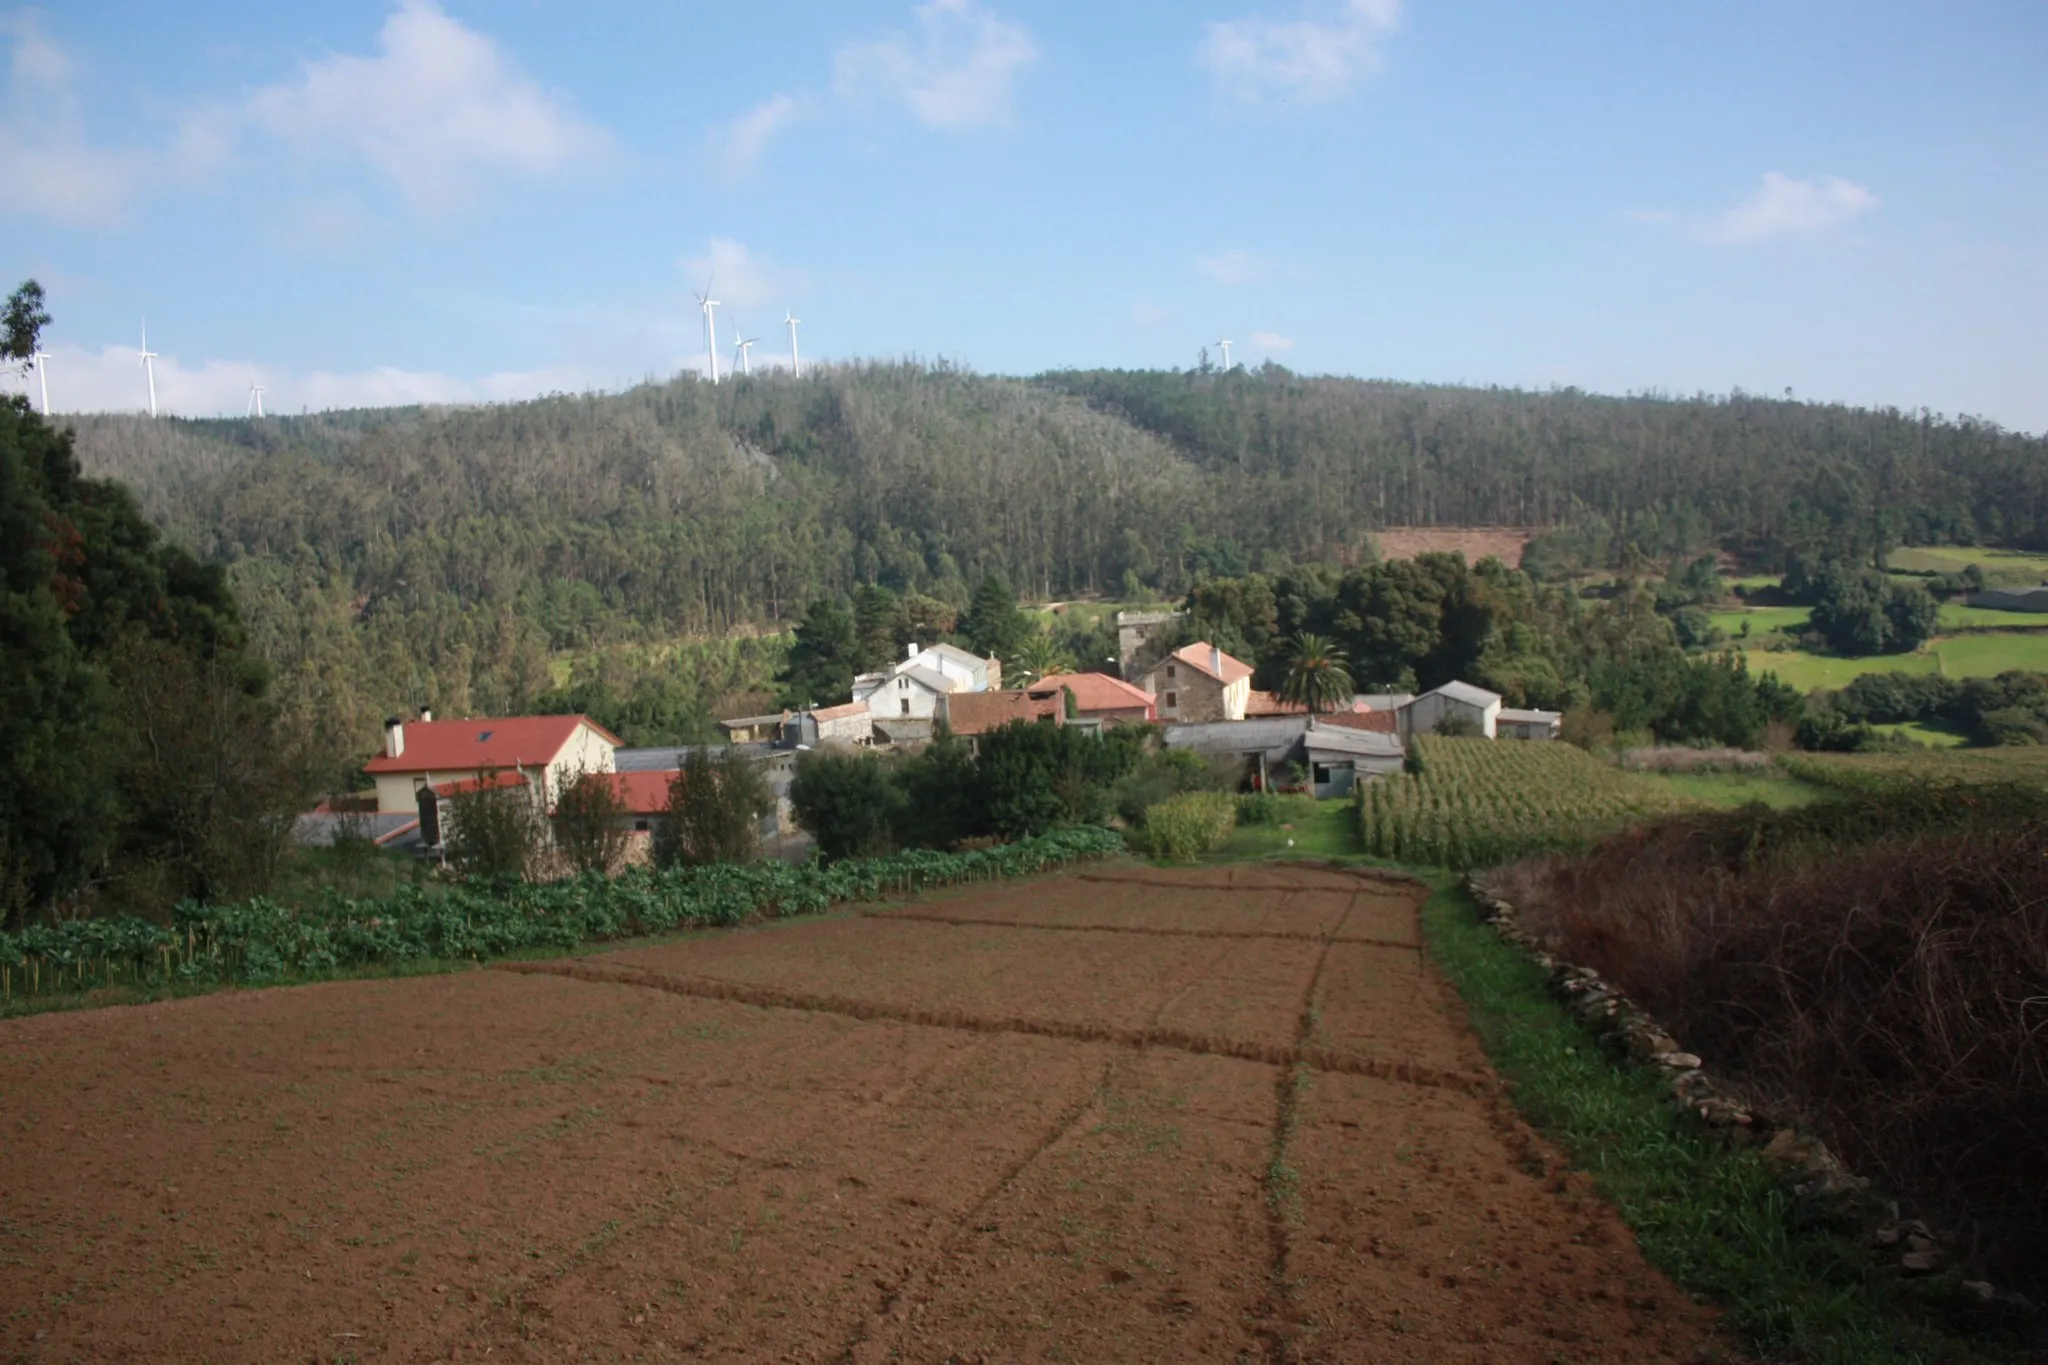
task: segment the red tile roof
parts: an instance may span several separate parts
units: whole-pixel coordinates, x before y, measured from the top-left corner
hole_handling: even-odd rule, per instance
[[[588,725],[616,747],[624,742],[581,714],[450,721],[409,721],[403,725],[403,753],[395,759],[381,754],[365,766],[369,774],[476,770],[488,768],[544,767],[553,761],[581,725]]]
[[[1255,717],[1306,714],[1308,708],[1301,703],[1286,700],[1276,693],[1254,689],[1249,692],[1245,710],[1247,718]]]
[[[1149,718],[1153,716],[1154,698],[1140,687],[1102,673],[1046,674],[1028,689],[1035,696],[1044,692],[1058,695],[1061,688],[1072,689],[1078,710],[1083,716],[1101,712],[1140,710]]]
[[[611,786],[615,795],[626,812],[636,816],[663,813],[667,808],[671,783],[677,775],[675,771],[644,770],[631,772],[601,774]]]
[[[494,772],[488,775],[436,784],[433,789],[438,796],[444,797],[487,789],[498,790],[528,785],[529,778],[523,773],[515,770]]]
[[[1063,715],[1063,701],[1057,694],[1041,698],[1023,690],[947,693],[941,700],[943,714],[950,729],[957,735],[979,735],[1016,720],[1060,719]]]
[[[1351,710],[1320,715],[1315,722],[1320,726],[1333,726],[1367,732],[1393,734],[1398,732],[1397,717],[1394,711]]]
[[[1197,642],[1174,652],[1171,657],[1226,685],[1250,676],[1254,671],[1251,666],[1219,650],[1208,642]],[[1213,658],[1220,658],[1221,672],[1212,666]]]

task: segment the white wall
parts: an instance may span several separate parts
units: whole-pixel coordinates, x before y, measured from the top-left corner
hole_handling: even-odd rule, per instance
[[[939,694],[917,679],[900,675],[888,679],[884,685],[866,698],[871,717],[880,720],[900,719],[905,717],[930,720],[937,715]],[[902,705],[907,701],[910,705],[907,712]]]

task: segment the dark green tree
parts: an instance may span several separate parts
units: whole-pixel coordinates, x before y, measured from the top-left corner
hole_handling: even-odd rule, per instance
[[[44,305],[45,292],[37,281],[31,279],[24,282],[8,297],[4,313],[0,315],[0,358],[26,363],[31,361],[38,350],[41,332],[52,320]]]
[[[900,797],[894,806],[896,843],[904,847],[948,849],[967,839],[987,836],[992,832],[977,764],[966,743],[941,726],[930,744],[902,762],[895,772],[895,784]]]
[[[873,755],[814,752],[801,758],[788,795],[798,824],[815,838],[820,854],[829,860],[883,854],[893,848],[893,826],[899,810],[900,793],[884,763]]]
[[[1352,679],[1342,652],[1323,636],[1306,632],[1293,636],[1287,647],[1287,670],[1280,692],[1285,699],[1307,707],[1311,713],[1330,711],[1350,701],[1354,690]]]
[[[960,619],[958,628],[968,648],[978,655],[1008,662],[1014,659],[1034,631],[1030,620],[1019,607],[1016,596],[1008,582],[998,574],[985,575],[976,589],[970,606]]]
[[[784,668],[777,678],[781,703],[790,707],[835,705],[849,700],[861,650],[854,618],[844,607],[823,598],[812,602],[798,627]]]

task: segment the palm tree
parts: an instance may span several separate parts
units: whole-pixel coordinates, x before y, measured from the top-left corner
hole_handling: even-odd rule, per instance
[[[1341,650],[1330,640],[1312,633],[1300,633],[1290,641],[1287,672],[1280,689],[1283,699],[1307,706],[1312,714],[1332,709],[1352,695],[1354,684]]]
[[[1075,665],[1071,657],[1057,647],[1047,634],[1035,634],[1026,638],[1018,649],[1014,650],[1014,658],[1005,662],[1005,680],[1016,679],[1019,683],[1033,681],[1041,677],[1073,671]]]

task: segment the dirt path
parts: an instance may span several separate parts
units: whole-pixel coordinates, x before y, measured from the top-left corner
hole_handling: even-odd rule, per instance
[[[1643,1263],[1631,1236],[1581,1178],[1566,1176],[1514,1117],[1420,950],[1414,889],[1320,870],[1248,868],[1105,871],[570,960],[442,977],[257,992],[0,1024],[0,1360],[164,1360],[1423,1361],[1693,1361],[1716,1353],[1709,1319]]]

